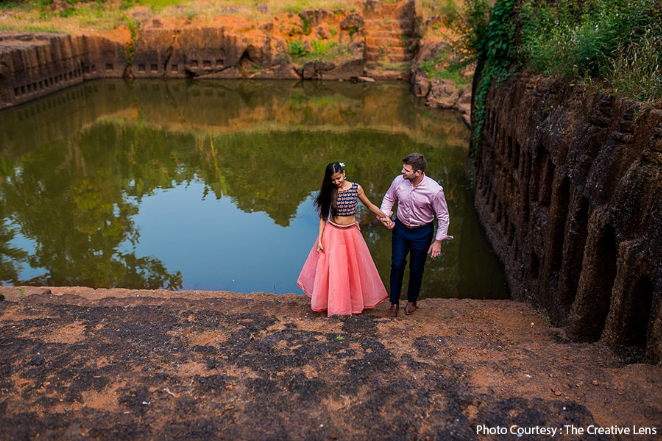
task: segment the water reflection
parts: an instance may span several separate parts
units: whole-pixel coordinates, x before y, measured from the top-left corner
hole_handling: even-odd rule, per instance
[[[502,270],[488,248],[473,211],[463,176],[468,131],[454,116],[425,111],[404,86],[306,82],[222,82],[148,81],[131,83],[111,80],[86,84],[39,101],[0,113],[0,217],[0,275],[4,284],[69,285],[187,289],[226,289],[234,291],[300,292],[294,282],[316,235],[317,222],[311,202],[327,163],[338,159],[347,164],[348,179],[360,182],[373,202],[379,204],[392,179],[399,173],[402,157],[415,150],[425,154],[431,166],[427,174],[444,185],[451,215],[451,232],[456,238],[444,248],[442,256],[426,268],[423,295],[450,297],[507,297]],[[385,283],[390,269],[390,234],[365,209],[359,213],[363,233]]]

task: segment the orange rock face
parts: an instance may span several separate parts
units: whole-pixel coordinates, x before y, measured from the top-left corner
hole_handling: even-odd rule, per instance
[[[415,21],[415,0],[403,0],[395,3],[366,2],[361,11],[329,10],[318,9],[280,15],[264,22],[233,16],[197,16],[188,20],[167,17],[151,18],[133,15],[136,20],[143,19],[134,36],[126,26],[100,35],[31,34],[14,32],[0,32],[0,109],[40,97],[88,79],[104,77],[230,79],[280,79],[353,80],[363,77],[390,80],[408,80],[409,66],[417,48],[414,37]]]

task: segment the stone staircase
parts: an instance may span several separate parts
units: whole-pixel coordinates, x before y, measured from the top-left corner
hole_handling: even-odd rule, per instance
[[[369,0],[364,3],[363,14],[365,18],[364,30],[366,45],[364,55],[364,59],[367,75],[378,80],[408,80],[410,75],[410,67],[418,46],[418,41],[416,37],[415,0],[403,0],[391,2],[373,0]]]

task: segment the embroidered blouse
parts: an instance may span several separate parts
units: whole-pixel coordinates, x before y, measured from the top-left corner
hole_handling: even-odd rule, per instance
[[[358,184],[354,182],[350,188],[344,191],[338,191],[337,200],[337,216],[351,216],[355,215],[358,197]]]

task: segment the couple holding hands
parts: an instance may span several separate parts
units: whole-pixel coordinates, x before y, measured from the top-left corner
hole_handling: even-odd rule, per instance
[[[405,314],[412,314],[417,308],[416,304],[420,291],[427,254],[434,258],[440,255],[442,241],[453,239],[448,235],[449,217],[443,189],[437,182],[425,175],[427,162],[423,154],[413,153],[404,158],[401,175],[394,179],[384,198],[380,209],[369,201],[361,186],[345,180],[344,163],[334,162],[327,166],[320,191],[315,201],[315,206],[320,217],[318,238],[309,255],[299,276],[297,283],[311,300],[311,308],[316,311],[327,311],[329,315],[348,315],[361,313],[365,308],[373,308],[389,297],[379,275],[359,228],[355,215],[358,198],[392,233],[392,262],[390,278],[390,302],[389,317],[397,317],[399,310],[399,301],[407,255],[410,254],[410,275]],[[398,204],[396,221],[391,220],[393,206],[397,199]],[[433,221],[435,215],[438,220],[438,228],[435,235]]]

